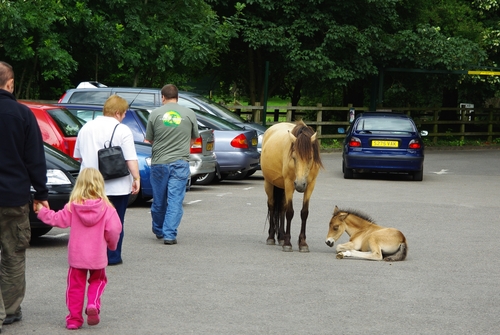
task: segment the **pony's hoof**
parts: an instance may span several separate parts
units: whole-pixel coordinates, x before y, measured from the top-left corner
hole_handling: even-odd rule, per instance
[[[309,250],[308,246],[300,246],[299,249],[300,252],[305,252],[303,253],[309,252]]]
[[[275,240],[273,239],[267,239],[266,242],[267,245],[275,245]]]
[[[284,252],[292,252],[292,246],[284,245],[283,244],[282,249]]]
[[[342,252],[338,252],[340,253],[337,253],[336,258],[339,259],[343,259],[344,257],[343,253]]]
[[[283,246],[284,244],[284,240],[279,240],[278,242],[280,246]]]

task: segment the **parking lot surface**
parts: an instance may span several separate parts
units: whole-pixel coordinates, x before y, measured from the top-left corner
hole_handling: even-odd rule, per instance
[[[101,324],[90,327],[85,325],[77,334],[495,334],[500,330],[500,265],[498,249],[500,234],[499,186],[500,182],[500,150],[476,150],[472,151],[430,151],[426,153],[423,182],[415,182],[404,176],[374,176],[343,180],[341,168],[341,153],[322,154],[325,169],[321,171],[311,200],[307,231],[310,253],[299,253],[296,242],[300,228],[301,194],[295,193],[294,201],[295,215],[292,225],[293,253],[282,252],[280,246],[266,246],[267,228],[266,222],[267,208],[262,176],[259,171],[248,180],[223,182],[209,186],[193,186],[184,201],[184,217],[180,227],[177,245],[164,245],[151,233],[149,205],[127,209],[123,250],[124,265],[108,267],[108,285],[102,299]],[[66,306],[65,301],[68,230],[53,229],[48,235],[32,243],[27,255],[27,294],[22,305],[24,320],[2,328],[4,334],[67,334],[65,327]],[[325,244],[327,229],[335,205],[364,212],[381,225],[399,229],[406,235],[409,246],[408,260],[393,263],[335,258],[335,252]],[[339,242],[348,240],[345,234]]]

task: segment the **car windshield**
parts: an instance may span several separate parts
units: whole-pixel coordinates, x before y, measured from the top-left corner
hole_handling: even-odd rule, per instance
[[[76,137],[80,129],[82,128],[83,124],[79,119],[66,109],[62,109],[56,108],[58,109],[51,109],[47,110],[47,111],[57,124],[65,136],[70,137]]]
[[[216,103],[209,99],[203,96],[197,96],[197,100],[198,99],[206,103],[210,109],[216,110],[220,112],[216,114],[220,114],[225,115],[227,116],[223,117],[233,121],[234,122],[242,123],[246,122],[245,120],[233,112],[221,105]]]
[[[411,121],[408,119],[400,118],[376,117],[370,117],[366,118],[362,118],[357,124],[356,127],[356,131],[361,132],[414,132],[414,128]]]
[[[217,130],[240,130],[245,129],[228,121],[223,119],[204,112],[196,111],[197,120],[200,125],[211,128]]]

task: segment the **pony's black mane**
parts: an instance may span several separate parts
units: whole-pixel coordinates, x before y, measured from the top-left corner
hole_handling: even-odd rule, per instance
[[[364,213],[358,210],[350,209],[339,209],[341,213],[342,212],[346,212],[346,213],[360,217],[360,218],[375,224],[375,222],[371,217]]]

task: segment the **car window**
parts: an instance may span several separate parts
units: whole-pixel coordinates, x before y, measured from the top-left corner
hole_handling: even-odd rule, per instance
[[[68,102],[78,104],[76,103],[83,104],[98,104],[103,105],[106,101],[110,95],[110,91],[101,91],[103,92],[95,91],[75,91],[69,98]]]
[[[94,119],[98,116],[103,114],[102,109],[82,109],[71,107],[67,107],[68,110],[74,115],[78,118],[83,120],[87,122]]]
[[[140,120],[142,124],[146,127],[147,127],[147,124],[148,118],[150,114],[148,110],[142,109],[136,109],[136,114]]]
[[[400,118],[392,118],[382,117],[378,118],[372,117],[360,119],[356,126],[356,131],[385,132],[414,132],[414,128],[411,121],[412,120]]]
[[[86,121],[87,122],[94,119],[94,113],[95,112],[86,110],[80,111],[82,110],[78,110],[74,112],[72,111],[73,114],[77,116],[77,117]]]
[[[83,125],[72,113],[65,109],[49,109],[47,111],[57,124],[65,136],[70,137],[76,137],[79,131]]]
[[[116,91],[115,94],[116,94],[125,99],[126,99],[129,104],[130,105],[151,106],[155,106],[155,94],[153,93],[137,92],[124,92]]]

